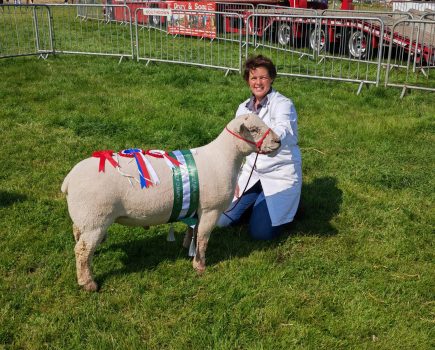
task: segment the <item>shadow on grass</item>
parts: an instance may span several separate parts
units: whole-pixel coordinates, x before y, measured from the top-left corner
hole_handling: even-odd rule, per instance
[[[121,251],[122,253],[118,258],[123,264],[122,268],[116,270],[104,271],[106,272],[98,277],[103,281],[107,277],[116,274],[121,274],[146,270],[151,270],[155,268],[164,261],[174,261],[184,256],[187,256],[187,250],[181,247],[182,243],[181,244],[182,237],[177,237],[177,242],[167,242],[166,237],[160,234],[157,236],[148,237],[140,239],[132,240],[127,242],[109,243],[97,250],[95,256],[111,251]]]
[[[3,191],[0,191],[0,208],[5,207],[7,207],[17,202],[19,202],[23,201],[27,199],[27,196],[24,195],[19,193]]]
[[[247,225],[223,229],[215,229],[209,244],[207,252],[207,262],[209,266],[234,257],[241,257],[250,255],[252,251],[272,248],[288,238],[291,235],[305,235],[328,236],[336,234],[337,230],[330,223],[333,217],[338,215],[342,201],[342,192],[337,186],[337,180],[332,177],[322,177],[303,185],[301,203],[293,222],[284,226],[283,232],[277,239],[269,241],[255,241],[249,238]]]
[[[232,258],[249,256],[254,251],[272,248],[284,240],[290,235],[332,235],[337,233],[330,223],[331,219],[338,214],[342,201],[342,191],[338,188],[336,179],[332,177],[316,178],[314,181],[303,186],[301,209],[297,215],[294,222],[286,226],[282,235],[278,239],[270,241],[255,241],[249,238],[246,225],[227,228],[215,228],[212,234],[207,251],[207,262],[209,266]],[[105,251],[120,250],[124,253],[120,258],[124,266],[120,269],[108,271],[98,276],[98,282],[103,282],[109,276],[153,269],[164,261],[174,261],[182,257],[188,259],[187,250],[181,247],[182,235],[177,235],[177,242],[171,244],[161,235],[131,241],[109,244],[98,250],[97,256]]]
[[[289,225],[289,229],[284,232],[294,232],[301,235],[319,235],[323,236],[336,234],[337,230],[330,223],[333,218],[339,213],[342,202],[342,191],[337,186],[337,180],[333,177],[324,177],[315,179],[310,183],[303,185],[302,194],[301,204],[294,222]]]

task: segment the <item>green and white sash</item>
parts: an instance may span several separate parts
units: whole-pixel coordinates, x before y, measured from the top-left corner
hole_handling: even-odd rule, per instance
[[[174,200],[173,207],[169,222],[179,221],[181,220],[190,225],[196,224],[196,220],[195,216],[198,208],[199,200],[199,183],[197,169],[193,156],[190,150],[177,150],[169,153],[170,156],[177,159],[183,165],[179,167],[173,167],[173,180]]]

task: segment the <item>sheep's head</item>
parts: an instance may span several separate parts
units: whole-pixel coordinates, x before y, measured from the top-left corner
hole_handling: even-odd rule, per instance
[[[227,126],[227,130],[236,137],[241,140],[239,149],[245,154],[247,155],[253,152],[258,152],[264,154],[269,154],[277,150],[280,146],[280,139],[256,114],[247,114],[239,117],[234,120]]]

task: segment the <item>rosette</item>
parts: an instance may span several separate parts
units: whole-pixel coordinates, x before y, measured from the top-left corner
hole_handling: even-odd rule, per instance
[[[115,151],[111,150],[99,150],[101,151],[97,151],[93,152],[92,157],[95,157],[100,159],[99,166],[99,172],[105,172],[105,162],[107,159],[114,168],[119,167],[119,165],[112,157]]]
[[[175,158],[170,156],[166,151],[158,150],[147,150],[145,153],[146,155],[151,156],[157,158],[163,158],[168,166],[169,167],[171,168],[183,166],[183,164]]]
[[[135,158],[139,173],[141,188],[146,188],[159,183],[158,177],[150,162],[146,158],[144,155],[145,153],[142,149],[136,148],[131,148],[118,152],[119,155],[124,157]]]

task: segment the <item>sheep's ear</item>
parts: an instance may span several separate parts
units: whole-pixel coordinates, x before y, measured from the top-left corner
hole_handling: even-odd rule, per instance
[[[247,130],[248,132],[248,129],[244,123],[241,123],[239,127],[238,132],[240,135],[246,132]]]

